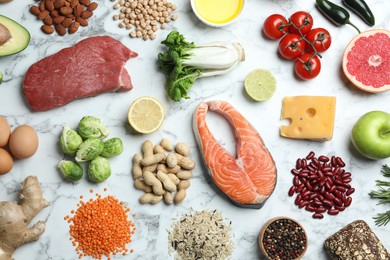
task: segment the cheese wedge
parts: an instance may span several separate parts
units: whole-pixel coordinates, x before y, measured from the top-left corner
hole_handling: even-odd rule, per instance
[[[280,131],[281,136],[289,138],[300,139],[307,139],[317,141],[324,141],[332,139],[334,126],[335,114],[336,98],[331,96],[290,96],[284,98],[283,102],[281,119],[288,119],[292,122],[287,126],[281,126]]]

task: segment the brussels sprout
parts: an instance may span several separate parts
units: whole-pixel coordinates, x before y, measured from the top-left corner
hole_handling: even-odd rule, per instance
[[[90,162],[88,168],[88,175],[90,179],[94,182],[102,182],[106,180],[111,174],[111,168],[108,160],[105,158],[99,156]]]
[[[104,138],[109,135],[109,130],[101,123],[100,119],[96,118],[92,116],[86,116],[81,119],[81,120],[78,125],[77,130],[78,134],[85,140],[85,139],[94,138]]]
[[[63,130],[61,134],[59,143],[62,150],[64,154],[72,155],[76,153],[79,147],[83,141],[76,131],[72,130],[68,125],[64,126]]]
[[[78,162],[83,162],[95,159],[97,157],[100,155],[104,147],[104,143],[101,139],[95,138],[91,138],[86,140],[80,145],[79,149],[76,154],[75,160]]]
[[[72,181],[76,181],[80,180],[83,176],[83,168],[78,164],[71,161],[63,160],[58,164],[58,167],[62,173],[65,179],[68,180]]]
[[[122,140],[119,138],[113,138],[104,142],[104,146],[101,156],[108,158],[116,156],[122,153],[123,149]]]

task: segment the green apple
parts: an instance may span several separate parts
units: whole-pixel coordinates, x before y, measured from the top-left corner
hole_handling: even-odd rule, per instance
[[[390,114],[382,111],[372,111],[365,114],[357,121],[352,130],[352,142],[358,151],[363,155],[368,158],[376,160],[384,159],[390,156]]]

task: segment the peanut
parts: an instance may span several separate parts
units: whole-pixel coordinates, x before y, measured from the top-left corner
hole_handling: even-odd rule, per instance
[[[175,185],[178,185],[180,183],[180,179],[174,174],[171,173],[167,174],[167,175]]]
[[[163,185],[164,189],[171,192],[175,192],[177,190],[176,186],[172,181],[167,174],[161,171],[158,171],[157,173],[157,177],[161,182]]]
[[[143,166],[147,166],[161,162],[161,161],[166,159],[166,157],[165,153],[157,153],[159,154],[154,154],[143,158],[141,162]]]
[[[176,166],[177,164],[177,159],[175,155],[171,153],[172,154],[169,154],[166,158],[166,163],[168,166],[168,167],[172,168]]]
[[[190,181],[188,180],[182,180],[177,186],[178,190],[184,190],[188,189],[190,185]]]
[[[164,164],[158,164],[157,169],[158,170],[160,170],[166,173],[171,173],[175,174],[179,172],[181,169],[179,165],[174,166],[176,167],[170,168],[168,167]]]
[[[168,151],[172,151],[173,149],[173,147],[171,143],[167,138],[163,138],[160,143],[160,145],[164,150]]]
[[[192,170],[195,166],[195,162],[188,157],[185,157],[180,154],[176,153],[175,154],[175,155],[177,159],[177,164],[184,169],[188,170]]]
[[[190,151],[190,149],[188,145],[184,143],[177,143],[176,148],[175,147],[176,152],[180,154],[185,157],[187,157],[189,155]]]
[[[151,193],[146,193],[138,199],[141,204],[156,204],[162,200],[163,198],[164,197],[160,195],[156,195]]]
[[[176,175],[179,179],[183,180],[187,180],[191,178],[192,176],[192,172],[190,171],[181,171],[176,174]]]
[[[181,190],[180,190],[175,194],[174,199],[174,203],[177,204],[181,203],[184,199],[186,196],[186,191],[187,190],[183,189]]]
[[[174,196],[172,193],[167,191],[168,192],[165,192],[163,196],[164,200],[165,203],[169,205],[173,204]]]
[[[134,181],[134,185],[136,189],[142,190],[146,193],[150,193],[152,192],[152,188],[146,184],[144,180],[137,179]]]
[[[137,153],[138,154],[135,154],[133,158],[133,162],[132,171],[133,179],[138,179],[143,177],[143,171],[141,167],[142,156],[141,155]]]
[[[165,190],[164,190],[161,182],[156,177],[153,173],[148,171],[144,171],[143,173],[143,177],[146,184],[150,186],[152,186],[153,191],[155,195],[163,195],[165,192]]]
[[[142,150],[143,156],[144,158],[149,156],[153,155],[153,144],[150,140],[146,140],[142,145],[141,150]]]
[[[155,172],[157,168],[157,165],[159,164],[151,164],[153,165],[145,166],[141,169],[144,171],[146,171]]]
[[[153,151],[156,155],[156,153],[161,153],[165,152],[162,146],[160,145],[155,145],[153,149]]]

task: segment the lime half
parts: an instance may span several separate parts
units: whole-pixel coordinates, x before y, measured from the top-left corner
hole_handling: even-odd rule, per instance
[[[276,79],[270,71],[263,69],[255,69],[248,74],[244,82],[246,92],[250,97],[256,101],[263,101],[268,99],[272,97],[276,90]]]

